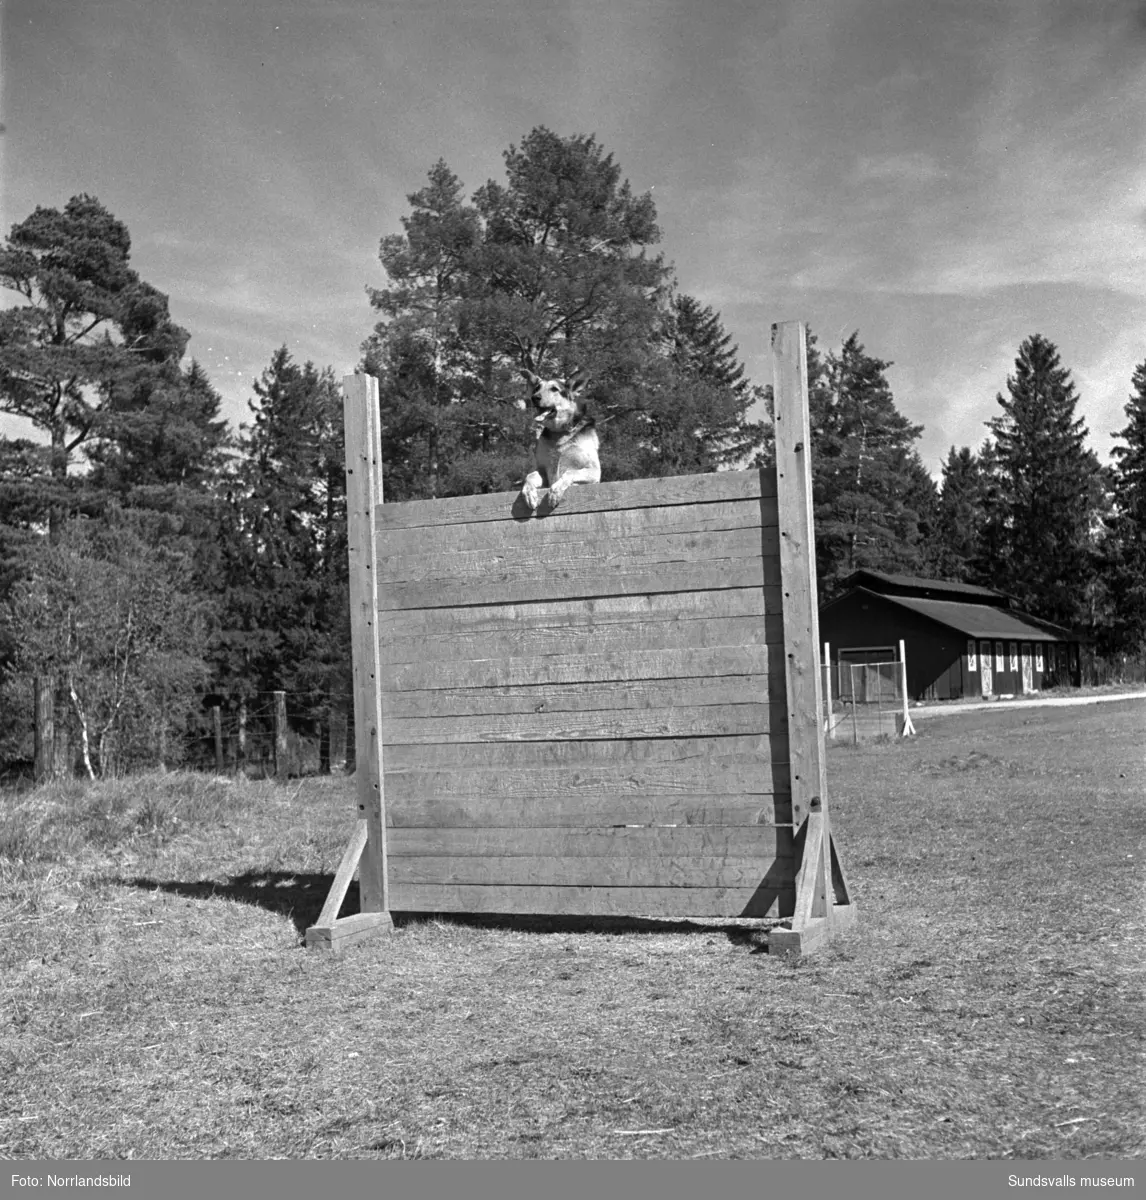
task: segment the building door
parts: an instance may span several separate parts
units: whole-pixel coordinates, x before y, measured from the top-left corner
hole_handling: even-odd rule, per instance
[[[1022,692],[1029,693],[1033,692],[1033,676],[1032,669],[1031,648],[1029,644],[1023,644],[1021,652],[1022,656]]]
[[[989,698],[992,694],[992,650],[991,643],[983,640],[980,644],[980,667],[982,690],[982,697]]]

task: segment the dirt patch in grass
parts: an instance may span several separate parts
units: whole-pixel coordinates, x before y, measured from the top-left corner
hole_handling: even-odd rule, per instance
[[[393,935],[334,959],[302,950],[301,933],[317,914],[353,822],[352,782],[340,778],[277,786],[179,774],[27,794],[0,807],[0,1152],[33,1159],[265,1157],[592,1158],[1058,1158],[1142,1156],[1144,1056],[1146,765],[1141,704],[968,714],[922,726],[913,740],[831,749],[832,820],[861,915],[858,927],[819,955],[795,962],[769,957],[752,923],[404,920]]]

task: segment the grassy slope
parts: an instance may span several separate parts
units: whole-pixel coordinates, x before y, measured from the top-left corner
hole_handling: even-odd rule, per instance
[[[285,788],[178,775],[11,799],[0,823],[0,1153],[23,1158],[272,1156],[587,1157],[1141,1157],[1146,897],[1146,707],[1141,703],[959,715],[924,724],[911,742],[831,749],[832,820],[860,910],[859,928],[816,957],[793,963],[768,957],[744,928],[658,924],[536,927],[416,922],[337,961],[299,949],[301,931],[317,912],[349,829],[353,801],[347,780],[311,781]]]

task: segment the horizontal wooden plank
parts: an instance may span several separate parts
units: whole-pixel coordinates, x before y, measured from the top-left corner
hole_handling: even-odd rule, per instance
[[[391,887],[391,904],[393,911],[606,916],[627,916],[657,918],[720,917],[738,918],[790,916],[795,902],[795,886],[785,884],[735,888],[611,887],[526,887],[404,883]]]
[[[628,625],[640,619],[654,622],[704,620],[731,617],[758,617],[781,611],[781,588],[774,587],[721,588],[703,591],[557,599],[532,603],[480,605],[385,611],[379,614],[378,624],[382,641],[435,638],[458,633],[474,636],[486,633],[501,634],[530,630],[551,631],[555,636],[571,630],[598,629],[610,624]],[[386,661],[404,661],[391,655]]]
[[[442,802],[482,803],[493,809],[514,800],[529,801],[538,811],[567,802],[582,806],[589,800],[681,795],[707,795],[713,798],[789,790],[786,736],[765,737],[690,738],[587,742],[550,742],[538,741],[447,744],[434,746],[398,745],[388,748],[385,763],[386,808],[395,814],[413,802],[435,798]],[[450,824],[436,818],[429,821],[406,820],[406,824]],[[634,823],[617,817],[607,823]],[[530,819],[527,824],[545,824],[549,822]],[[650,817],[635,823],[658,823]]]
[[[540,517],[526,517],[517,491],[380,505],[377,519],[387,528],[434,527],[483,521],[505,521],[516,508],[522,519],[560,523],[581,513],[615,509],[683,505],[758,498],[761,494],[776,497],[775,473],[752,470],[615,482],[573,487],[566,495],[559,509]]]
[[[610,654],[571,654],[461,661],[431,661],[423,663],[392,664],[382,667],[383,709],[386,713],[386,694],[399,691],[584,683],[617,680],[668,679],[740,675],[784,676],[784,648],[782,644],[655,650],[618,651]]]
[[[383,717],[384,745],[501,741],[551,741],[750,735],[783,728],[787,718],[787,705],[782,702],[772,705],[764,703],[693,706],[676,705],[657,708],[631,708],[593,710],[570,713],[520,713],[473,716],[444,715],[408,718]]]
[[[535,827],[598,828],[607,824],[643,826],[696,826],[791,825],[791,806],[786,768],[776,768],[777,783],[775,792],[749,792],[746,787],[734,795],[723,796],[701,791],[695,794],[615,792],[611,787],[570,795],[447,795],[437,791],[403,798],[400,802],[387,792],[387,823],[391,831],[412,827],[522,829]]]
[[[785,705],[784,676],[779,673],[667,678],[663,679],[583,681],[563,684],[533,684],[449,689],[388,691],[384,699],[384,720],[421,718],[578,713],[602,711],[708,707],[762,703]]]
[[[597,627],[574,627],[564,631],[551,627],[522,629],[503,633],[484,632],[477,634],[456,631],[446,634],[390,639],[382,631],[380,645],[382,661],[389,664],[437,661],[474,661],[520,657],[545,657],[707,647],[731,647],[783,643],[783,623],[780,613],[767,617],[748,616],[702,620],[635,620],[628,624],[613,622]]]
[[[405,884],[439,884],[525,886],[594,887],[754,888],[767,879],[772,885],[795,882],[794,860],[656,856],[635,857],[489,856],[414,856],[389,859],[389,880],[392,888]]]
[[[388,749],[385,762],[387,774],[398,775],[408,771],[456,768],[472,771],[515,771],[538,767],[573,768],[582,772],[598,766],[628,770],[652,764],[667,764],[717,767],[731,763],[768,763],[775,757],[786,757],[787,739],[785,735],[615,740],[569,742],[473,743],[444,745],[428,749],[421,746],[396,746]]]
[[[792,827],[755,824],[708,826],[682,824],[674,826],[634,825],[583,827],[526,827],[398,828],[388,831],[388,859],[411,856],[580,857],[646,858],[659,856],[724,858],[740,860],[791,858],[795,855]]]
[[[420,554],[387,554],[380,536],[378,545],[379,605],[382,610],[475,604],[514,603],[565,598],[772,585],[779,585],[778,529],[747,529],[704,534],[673,534],[650,538],[619,538],[596,543],[516,544],[503,551],[436,551],[428,543]]]
[[[705,537],[730,530],[759,530],[765,527],[778,527],[778,508],[776,498],[723,501],[703,504],[617,509],[569,514],[557,522],[548,519],[481,521],[433,527],[381,528],[378,532],[378,553],[395,556],[420,553],[428,548],[434,553],[480,551],[496,555],[523,545],[537,555],[548,547],[582,545],[593,547],[616,539],[647,539],[670,535],[696,535]]]

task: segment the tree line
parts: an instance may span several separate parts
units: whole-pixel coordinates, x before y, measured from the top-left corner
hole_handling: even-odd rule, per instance
[[[252,390],[249,421],[232,431],[220,417],[221,399],[169,313],[167,297],[133,270],[128,229],[91,196],[75,196],[61,210],[40,208],[10,231],[0,252],[0,284],[18,299],[0,314],[0,411],[27,419],[39,436],[0,440],[0,761],[32,757],[31,685],[53,736],[44,758],[55,771],[102,775],[184,760],[205,730],[204,698],[229,704],[240,721],[257,722],[260,696],[285,690],[293,718],[316,729],[328,767],[331,724],[350,702],[350,670],[341,399],[334,371],[276,349]],[[387,286],[367,289],[360,366],[379,379],[385,498],[392,501],[515,489],[528,466],[531,436],[523,371],[566,376],[583,370],[605,442],[604,480],[695,473],[770,462],[770,389],[751,383],[718,311],[683,291],[663,253],[652,197],[635,193],[597,139],[536,129],[504,153],[505,177],[472,193],[440,160],[409,199],[401,231],[381,237],[379,256]],[[952,448],[936,485],[915,447],[923,430],[898,412],[882,360],[868,354],[857,333],[827,353],[808,335],[818,578],[824,600],[858,567],[986,584],[1013,595],[1024,610],[1079,631],[1098,656],[1140,658],[1146,650],[1146,360],[1137,368],[1109,468],[1089,448],[1074,385],[1053,343],[1037,333],[1023,341],[981,447]]]

